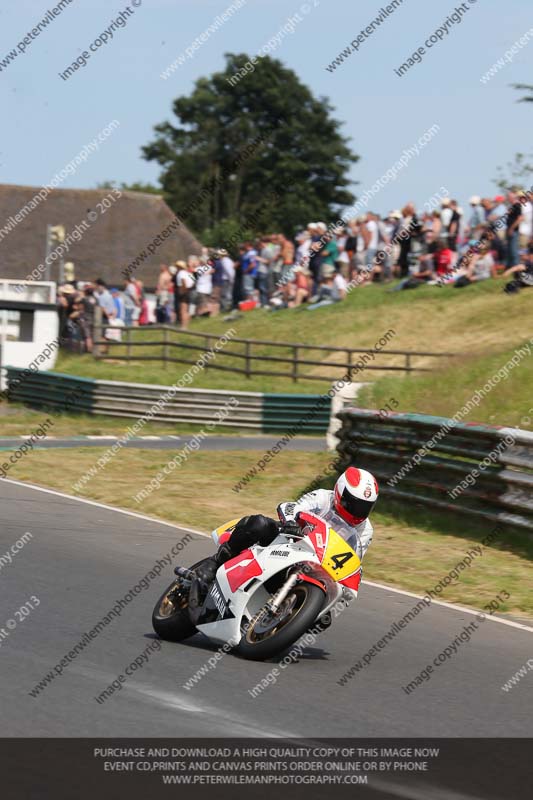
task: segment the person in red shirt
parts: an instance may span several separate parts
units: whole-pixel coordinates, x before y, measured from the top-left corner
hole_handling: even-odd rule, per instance
[[[456,255],[450,248],[445,240],[439,240],[434,258],[437,276],[439,278],[443,278],[449,274],[452,270]]]

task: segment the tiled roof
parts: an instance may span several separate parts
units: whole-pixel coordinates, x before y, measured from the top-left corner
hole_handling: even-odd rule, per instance
[[[133,272],[148,287],[155,287],[160,263],[170,263],[200,252],[201,245],[182,222],[175,230],[169,227],[176,218],[161,196],[126,191],[106,210],[102,204],[104,197],[113,195],[106,189],[54,189],[43,199],[39,198],[32,211],[27,206],[42,188],[0,184],[0,278],[23,278],[44,261],[45,255],[47,225],[63,225],[67,234],[81,224],[83,220],[92,220],[79,241],[73,241],[63,260],[74,262],[76,279],[89,280],[101,277],[112,285],[123,281],[122,270],[134,261],[165,229],[170,233]],[[58,260],[52,264],[52,279],[58,279]],[[21,221],[15,222],[17,212]],[[26,212],[19,213],[26,205]]]

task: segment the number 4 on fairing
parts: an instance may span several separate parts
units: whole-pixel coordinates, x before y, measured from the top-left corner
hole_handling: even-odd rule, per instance
[[[337,554],[331,556],[331,561],[334,569],[339,570],[354,556],[354,552],[347,552],[343,553]]]

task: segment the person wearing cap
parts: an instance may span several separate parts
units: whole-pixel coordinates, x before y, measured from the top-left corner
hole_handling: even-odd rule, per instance
[[[490,222],[494,222],[501,218],[504,218],[507,212],[507,207],[505,203],[505,197],[502,195],[497,195],[494,199],[492,208],[488,215],[488,219]],[[505,236],[502,229],[498,229],[498,234],[503,238]]]
[[[298,245],[296,249],[295,260],[295,265],[300,266],[307,267],[308,263],[311,243],[311,235],[309,231],[309,225],[307,229],[299,234],[296,239]]]
[[[469,203],[472,209],[466,231],[468,235],[479,226],[484,224],[485,220],[485,215],[481,203],[481,198],[475,195],[470,198]]]
[[[214,270],[212,260],[207,252],[203,252],[201,257],[193,256],[189,256],[189,267],[192,268],[195,277],[196,297],[196,315],[201,317],[210,316],[211,312],[211,301],[213,290],[213,276]]]
[[[324,232],[322,235],[322,240],[324,243],[322,250],[322,264],[326,265],[335,267],[339,257],[339,251],[336,240],[332,233]]]

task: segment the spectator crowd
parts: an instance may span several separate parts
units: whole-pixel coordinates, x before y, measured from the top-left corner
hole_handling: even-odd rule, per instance
[[[92,351],[95,306],[100,306],[108,338],[120,338],[120,327],[163,323],[176,324],[185,330],[192,318],[264,308],[274,311],[285,308],[303,307],[309,311],[344,300],[349,291],[377,282],[387,283],[400,279],[390,287],[391,291],[417,288],[423,285],[448,284],[460,289],[479,281],[503,277],[511,279],[503,287],[509,295],[533,284],[533,193],[515,189],[494,198],[471,197],[466,214],[456,201],[446,196],[436,202],[432,209],[419,213],[412,202],[383,216],[370,211],[344,224],[328,225],[323,222],[311,222],[291,240],[281,233],[261,235],[254,241],[242,242],[234,259],[226,249],[202,248],[202,253],[171,265],[161,265],[155,293],[155,304],[151,305],[142,281],[132,276],[126,279],[121,289],[107,287],[102,279],[78,287],[68,284],[59,288],[59,306],[62,335],[79,351]]]

